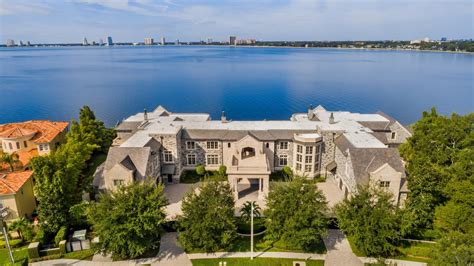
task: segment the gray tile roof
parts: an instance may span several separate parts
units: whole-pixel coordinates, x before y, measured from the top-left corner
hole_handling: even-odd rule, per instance
[[[397,148],[356,148],[348,141],[344,135],[340,135],[335,141],[336,146],[347,156],[349,156],[353,166],[355,178],[357,184],[367,184],[369,181],[369,173],[374,171],[386,163],[387,163],[397,171],[402,173],[403,178],[405,175],[405,170]],[[350,153],[346,154],[347,149]]]
[[[259,140],[264,141],[287,140],[293,139],[294,134],[299,133],[314,133],[316,130],[249,130],[221,130],[209,129],[211,130],[203,129],[184,129],[182,135],[183,139],[190,139],[203,140],[212,139],[226,141],[234,141],[239,140],[246,136],[250,134]]]
[[[111,169],[119,163],[131,170],[136,169],[136,174],[141,178],[146,176],[146,171],[151,149],[150,147],[110,147],[107,158],[104,166],[104,170],[107,171]]]

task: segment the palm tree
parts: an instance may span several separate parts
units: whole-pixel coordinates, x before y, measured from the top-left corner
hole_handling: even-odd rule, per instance
[[[23,232],[27,230],[30,225],[30,223],[26,218],[22,217],[22,218],[16,220],[10,224],[9,229],[9,230],[16,231],[21,239],[24,240],[24,236]]]
[[[244,203],[242,208],[240,212],[241,214],[241,219],[246,222],[249,222],[251,218],[251,216],[252,210],[251,212],[252,206],[252,202],[253,204],[253,216],[256,217],[260,217],[261,215],[260,210],[261,212],[261,209],[255,201],[251,202],[252,201],[248,201]]]
[[[21,163],[19,159],[19,156],[15,153],[10,154],[2,152],[1,154],[0,152],[0,164],[7,164],[9,167],[11,172],[13,172],[15,168],[15,166],[19,165]]]

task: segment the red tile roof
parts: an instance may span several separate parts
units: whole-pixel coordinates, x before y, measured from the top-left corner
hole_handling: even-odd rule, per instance
[[[0,138],[13,138],[30,135],[36,133],[32,139],[36,143],[47,143],[52,141],[57,135],[66,130],[66,129],[70,122],[55,122],[47,120],[32,120],[30,121],[0,125]]]
[[[22,186],[32,177],[33,172],[31,171],[23,171],[19,172],[15,172],[4,174],[0,174],[0,195],[5,195],[14,194],[19,191]]]

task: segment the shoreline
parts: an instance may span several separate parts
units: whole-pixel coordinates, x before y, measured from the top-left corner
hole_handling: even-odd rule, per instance
[[[119,45],[107,46],[93,46],[71,45],[53,45],[31,46],[0,47],[1,48],[75,48],[79,47],[83,48],[122,47],[184,47],[215,47],[256,48],[281,48],[290,49],[288,48],[297,49],[320,49],[343,50],[355,50],[378,51],[394,51],[417,52],[433,52],[440,53],[461,54],[465,54],[474,55],[474,52],[462,51],[452,51],[432,50],[410,49],[386,48],[370,48],[360,47],[362,48],[354,47],[306,47],[284,46],[258,45],[198,45],[200,44],[192,45],[178,45],[174,44],[164,45],[143,45],[117,44]]]

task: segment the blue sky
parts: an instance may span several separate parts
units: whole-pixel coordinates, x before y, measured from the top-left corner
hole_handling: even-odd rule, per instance
[[[195,0],[191,1],[177,0],[0,0],[0,42],[10,39],[38,42],[81,42],[85,36],[91,41],[111,35],[115,42],[134,41],[143,41],[144,36],[158,39],[164,36],[168,40],[178,39],[185,41],[205,39],[226,40],[229,35],[236,35],[240,38],[254,38],[258,40],[348,40],[415,39],[426,37],[437,39],[442,37],[455,38],[474,38],[473,27],[474,1],[470,0],[280,0]]]

